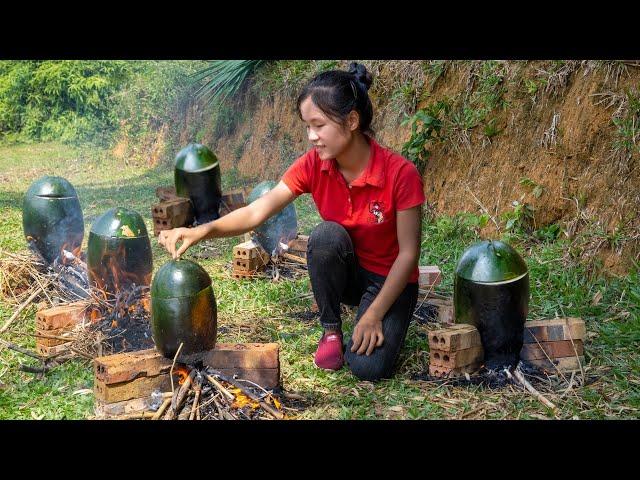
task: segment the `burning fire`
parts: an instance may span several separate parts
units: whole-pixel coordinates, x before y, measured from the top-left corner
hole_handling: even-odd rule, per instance
[[[151,273],[143,275],[135,272],[126,271],[127,257],[127,251],[124,243],[121,243],[115,252],[104,252],[99,265],[91,271],[94,280],[98,290],[107,291],[113,293],[119,292],[133,284],[139,285],[149,285],[151,282]]]
[[[62,265],[74,265],[80,263],[81,245],[79,245],[71,250],[69,249],[72,245],[68,243],[64,243],[61,250],[60,258]]]
[[[178,384],[181,385],[185,382],[190,372],[188,368],[181,366],[175,366],[173,373],[179,377]]]
[[[230,391],[235,397],[235,398],[231,406],[233,408],[242,408],[248,405],[250,406],[252,410],[259,408],[260,404],[247,396],[238,388],[231,388]]]

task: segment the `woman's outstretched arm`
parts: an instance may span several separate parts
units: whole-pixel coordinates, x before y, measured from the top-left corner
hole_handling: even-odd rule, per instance
[[[236,236],[255,229],[272,216],[278,213],[296,198],[284,182],[280,181],[277,186],[250,204],[234,211],[216,220],[191,228],[177,228],[160,232],[158,242],[165,247],[174,260],[181,256],[189,247],[202,240],[216,238]],[[178,242],[183,242],[178,249],[177,246]]]

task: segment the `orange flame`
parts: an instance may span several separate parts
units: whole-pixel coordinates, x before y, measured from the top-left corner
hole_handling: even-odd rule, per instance
[[[149,285],[151,282],[151,272],[141,277],[141,276],[134,272],[128,272],[124,267],[126,264],[126,251],[125,244],[121,243],[115,252],[104,252],[101,260],[99,264],[91,273],[98,289],[116,293],[134,282],[137,285]]]
[[[186,367],[180,366],[176,366],[174,369],[174,374],[178,376],[179,377],[178,384],[181,385],[184,383],[189,375],[190,371]]]
[[[232,388],[228,390],[233,394],[234,394],[235,398],[232,404],[232,408],[242,408],[249,405],[252,410],[256,409],[260,406],[259,402],[253,400],[247,396],[238,388]]]
[[[91,323],[95,323],[100,320],[101,316],[100,311],[97,309],[92,309],[90,315],[90,319]]]

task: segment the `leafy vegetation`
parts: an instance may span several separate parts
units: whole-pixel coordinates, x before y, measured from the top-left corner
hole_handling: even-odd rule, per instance
[[[122,86],[134,69],[128,62],[118,61],[2,61],[0,65],[0,133],[21,140],[44,140],[59,139],[65,141],[78,139],[93,140],[98,136],[117,128],[117,119],[107,107],[111,98]]]
[[[208,66],[200,70],[193,75],[193,81],[204,81],[201,87],[197,90],[195,94],[197,98],[208,103],[216,101],[222,102],[235,94],[252,74],[263,65],[264,61],[260,60],[215,60]]]
[[[140,142],[150,133],[178,118],[186,109],[192,86],[188,76],[201,62],[157,61],[77,61],[73,60],[51,61],[0,61],[0,140],[7,142],[21,142],[51,140],[79,143],[88,141],[103,145],[110,143],[116,136],[125,137],[134,142]]]
[[[424,173],[429,158],[431,154],[429,149],[431,144],[439,139],[441,129],[443,124],[440,116],[447,113],[450,107],[448,102],[442,100],[429,105],[403,121],[402,125],[411,124],[411,135],[402,148],[402,155],[413,162],[421,173]]]

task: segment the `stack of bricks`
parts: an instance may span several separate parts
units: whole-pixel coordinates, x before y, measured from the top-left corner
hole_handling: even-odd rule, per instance
[[[239,279],[253,278],[257,272],[263,270],[270,260],[268,253],[262,247],[252,240],[249,240],[237,245],[233,248],[232,271],[232,278]]]
[[[430,360],[429,375],[436,377],[456,377],[479,370],[484,359],[484,353],[479,332],[474,326],[465,324],[457,324],[446,328],[433,331],[429,333]]]
[[[67,351],[73,338],[73,331],[76,326],[88,317],[87,310],[88,304],[80,302],[39,310],[36,315],[36,352],[44,357],[56,356]]]
[[[548,372],[580,370],[584,363],[584,349],[583,344],[586,334],[585,322],[579,318],[558,318],[549,320],[526,321],[524,330],[523,345],[520,355],[520,359]]]
[[[152,401],[151,394],[155,391],[171,393],[171,380],[170,373],[173,361],[163,356],[155,349],[133,352],[129,352],[94,358],[94,391],[96,402],[96,413],[98,417],[114,417],[149,410]],[[277,343],[247,343],[245,344],[219,344],[212,350],[199,354],[197,360],[202,362],[203,366],[213,368],[223,375],[230,378],[234,376],[253,382],[266,389],[276,388],[280,382],[279,348]],[[178,379],[174,377],[174,386]]]
[[[178,197],[171,199],[162,201],[152,206],[152,213],[154,229],[154,235],[157,236],[161,231],[181,227],[189,226],[193,223],[194,217],[193,208],[190,200],[186,198]]]

